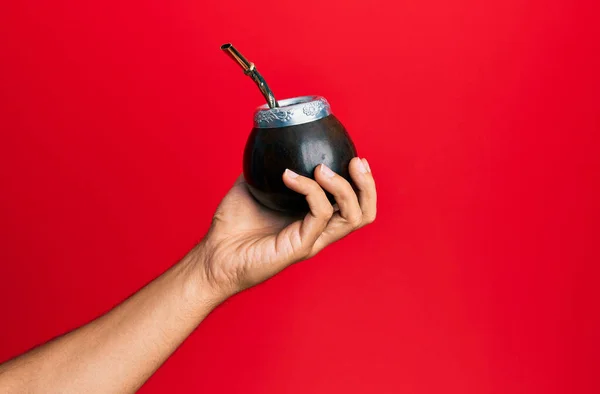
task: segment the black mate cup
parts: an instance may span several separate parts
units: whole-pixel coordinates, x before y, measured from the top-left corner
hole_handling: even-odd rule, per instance
[[[276,210],[293,213],[307,212],[308,207],[305,197],[287,188],[281,178],[285,170],[289,169],[301,175],[314,179],[314,171],[319,164],[325,164],[335,172],[351,182],[348,168],[350,160],[356,156],[356,149],[348,133],[340,121],[332,114],[330,105],[325,98],[318,96],[305,96],[278,101],[279,107],[269,108],[266,104],[256,109],[254,116],[254,125],[246,144],[243,157],[243,172],[251,194],[266,207]],[[327,193],[330,203],[335,204],[333,196]]]

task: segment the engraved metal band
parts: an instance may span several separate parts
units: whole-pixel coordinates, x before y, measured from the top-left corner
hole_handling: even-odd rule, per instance
[[[279,107],[275,108],[271,108],[266,104],[258,107],[254,114],[254,128],[276,128],[297,125],[307,123],[321,119],[331,114],[331,109],[329,104],[325,98],[320,96],[303,96],[289,99],[278,100]]]

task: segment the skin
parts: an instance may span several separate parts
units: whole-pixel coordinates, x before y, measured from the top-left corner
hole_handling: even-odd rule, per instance
[[[376,189],[368,162],[364,159],[354,158],[350,163],[350,173],[357,191],[347,182],[322,164],[315,169],[315,181],[287,170],[282,176],[287,187],[306,196],[311,211],[303,218],[296,219],[283,216],[258,205],[249,193],[243,178],[239,178],[218,207],[211,227],[205,238],[178,263],[108,313],[81,327],[0,365],[0,393],[134,393],[157,370],[212,310],[228,297],[266,280],[292,264],[310,258],[327,246],[375,220],[376,214]],[[326,197],[324,190],[333,194],[339,209],[335,210]]]

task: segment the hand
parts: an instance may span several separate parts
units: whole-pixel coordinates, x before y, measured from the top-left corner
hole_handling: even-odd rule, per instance
[[[316,181],[287,170],[282,176],[287,187],[306,196],[310,211],[303,219],[293,219],[259,205],[250,194],[242,175],[219,205],[209,232],[199,246],[202,276],[216,295],[224,298],[264,281],[293,263],[312,257],[328,245],[344,237],[353,231],[373,222],[376,216],[376,188],[367,159],[353,158],[349,165],[350,175],[358,190],[356,194],[349,182],[322,164],[317,167],[314,174]],[[326,197],[324,189],[334,196],[339,208],[336,212]]]

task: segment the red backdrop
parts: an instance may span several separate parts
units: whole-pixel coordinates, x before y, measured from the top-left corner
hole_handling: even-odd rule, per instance
[[[219,201],[238,174],[253,109],[264,102],[256,87],[218,47],[230,40],[257,65],[279,98],[310,94],[324,95],[354,138],[360,154],[370,160],[381,196],[377,222],[260,286],[231,299],[214,312],[143,388],[142,393],[598,393],[598,261],[598,136],[600,129],[600,76],[598,13],[592,2],[508,0],[404,1],[182,1],[5,1],[0,8],[0,362],[102,314],[173,264],[201,238]]]

